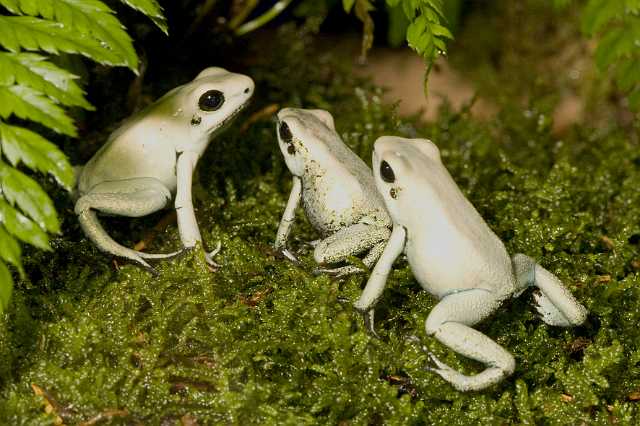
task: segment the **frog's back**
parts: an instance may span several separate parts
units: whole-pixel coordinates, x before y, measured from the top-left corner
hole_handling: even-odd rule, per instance
[[[132,120],[126,122],[111,135],[107,141],[86,164],[83,168],[78,181],[78,189],[81,194],[88,192],[95,186],[101,183],[142,177],[147,178],[156,178],[173,191],[175,186],[175,163],[176,153],[170,141],[163,140],[161,133],[162,129],[150,129],[146,123]]]
[[[420,225],[408,231],[410,235],[407,247],[407,255],[414,271],[428,291],[441,297],[445,294],[472,288],[482,288],[491,291],[499,291],[513,287],[513,281],[510,258],[502,242],[489,227],[477,211],[460,190],[444,166],[440,163],[433,162],[415,181],[414,186],[407,195],[416,202],[412,223]]]
[[[309,174],[312,178],[307,186],[307,190],[315,192],[305,198],[305,207],[312,212],[310,217],[316,226],[327,231],[333,232],[344,226],[359,222],[373,223],[383,226],[390,226],[391,222],[381,197],[376,188],[372,173],[363,160],[347,147],[337,134],[325,134],[322,140],[324,153],[314,156],[318,161],[310,167]],[[315,211],[316,221],[312,218]]]

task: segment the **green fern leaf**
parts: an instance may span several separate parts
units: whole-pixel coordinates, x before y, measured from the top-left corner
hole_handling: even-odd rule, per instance
[[[585,7],[582,13],[581,23],[582,31],[589,35],[593,35],[601,30],[615,18],[623,16],[625,12],[625,4],[624,0],[590,0]]]
[[[16,83],[29,87],[45,94],[62,104],[70,106],[79,106],[86,109],[93,110],[93,106],[88,103],[81,88],[75,82],[76,76],[48,61],[46,57],[31,53],[12,53],[0,51],[0,85],[10,86]]]
[[[43,50],[49,53],[56,54],[60,52],[81,54],[102,64],[116,66],[128,66],[127,61],[107,46],[91,36],[79,33],[72,28],[65,26],[64,24],[27,16],[0,16],[0,45],[13,52],[18,52],[22,49],[29,50]],[[134,65],[137,67],[137,60]]]
[[[19,207],[22,212],[33,220],[45,231],[52,233],[60,233],[60,225],[58,221],[53,203],[44,190],[32,179],[16,169],[8,166],[0,161],[0,190],[7,201],[13,206]]]
[[[5,119],[13,114],[20,118],[32,120],[50,128],[57,132],[75,137],[77,134],[76,129],[71,118],[57,105],[51,99],[28,87],[19,85],[12,86],[0,86],[0,117]]]
[[[156,0],[120,0],[125,4],[149,17],[153,22],[163,33],[168,34],[168,30],[167,23],[162,11],[162,7],[158,3]]]
[[[74,32],[76,37],[80,35],[91,38],[120,58],[121,64],[125,65],[137,72],[138,59],[130,38],[119,20],[113,15],[113,11],[105,4],[97,0],[50,0],[46,1],[38,0],[0,0],[0,3],[16,14],[22,14],[32,16],[40,16],[49,21],[55,21]],[[16,3],[20,5],[18,9],[8,7]]]
[[[0,222],[10,234],[27,243],[44,250],[51,250],[47,234],[35,223],[30,219],[21,213],[5,201],[4,199],[0,198]]]
[[[74,175],[73,170],[66,157],[55,145],[36,133],[25,128],[10,125],[0,122],[0,144],[1,150],[12,165],[16,166],[21,162],[31,169],[39,171],[45,174],[50,173],[61,186],[70,191],[74,183]]]
[[[4,262],[0,260],[0,312],[4,312],[8,307],[12,292],[13,286],[13,282],[11,274]]]
[[[21,256],[21,249],[19,244],[6,230],[4,226],[0,225],[0,258],[10,264],[14,265],[19,271],[22,276],[24,273],[23,268],[20,260]]]

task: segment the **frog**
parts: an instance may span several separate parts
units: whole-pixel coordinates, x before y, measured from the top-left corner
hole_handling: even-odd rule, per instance
[[[79,166],[76,171],[75,204],[74,209],[84,233],[101,251],[130,260],[152,271],[147,259],[167,259],[203,243],[195,215],[192,199],[192,177],[196,164],[209,144],[248,103],[254,91],[254,82],[250,77],[218,67],[208,67],[200,72],[193,80],[170,90],[156,101],[127,119],[110,135],[105,143],[84,166]],[[179,233],[183,249],[165,254],[146,253],[126,247],[113,240],[100,223],[98,214],[132,217],[142,217],[171,206],[172,199],[176,213]],[[216,266],[213,258],[221,248],[219,242],[215,250],[205,253],[206,263]]]
[[[386,211],[382,198],[376,189],[371,168],[345,144],[336,130],[333,117],[327,110],[315,109],[283,108],[277,114],[277,140],[287,166],[292,175],[292,188],[277,231],[274,247],[295,263],[298,259],[285,246],[295,219],[295,212],[301,202],[309,222],[321,235],[321,239],[311,242],[314,260],[321,266],[314,270],[315,274],[325,273],[341,276],[362,272],[363,268],[353,265],[325,267],[345,262],[349,257],[362,255],[362,262],[368,268],[372,267],[382,252],[385,243],[391,232],[391,219]]]
[[[397,257],[404,253],[415,278],[422,288],[439,300],[426,318],[425,333],[455,352],[484,364],[485,369],[476,375],[466,375],[449,366],[427,350],[431,364],[425,368],[437,374],[459,391],[478,391],[497,383],[515,372],[515,358],[505,349],[473,326],[493,314],[508,299],[518,297],[528,288],[534,288],[534,305],[544,322],[552,326],[567,327],[581,325],[586,319],[588,313],[558,278],[527,255],[520,253],[510,256],[501,240],[491,229],[460,189],[442,162],[439,149],[428,139],[409,139],[396,136],[382,136],[374,143],[373,164],[375,182],[393,222],[392,233],[359,298],[353,306],[364,315],[366,327],[374,334],[373,308],[382,295],[388,276]]]

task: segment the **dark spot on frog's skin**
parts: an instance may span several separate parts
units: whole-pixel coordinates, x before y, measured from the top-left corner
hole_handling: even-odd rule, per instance
[[[396,188],[391,188],[389,193],[392,198],[395,199],[397,198],[398,192]]]
[[[196,126],[200,124],[201,124],[202,119],[200,116],[194,115],[191,120],[191,125]]]
[[[292,145],[288,145],[287,150],[287,152],[291,155],[295,155],[295,147],[291,144]]]

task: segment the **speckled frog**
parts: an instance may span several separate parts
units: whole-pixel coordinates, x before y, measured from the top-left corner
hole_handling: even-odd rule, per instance
[[[385,209],[382,199],[376,189],[371,171],[363,161],[347,147],[336,132],[332,116],[327,111],[286,108],[278,112],[278,141],[286,163],[293,176],[292,190],[278,229],[275,246],[291,259],[296,259],[286,248],[286,241],[295,217],[295,211],[301,199],[309,222],[322,234],[322,239],[314,243],[314,258],[320,265],[333,264],[345,261],[347,257],[364,254],[363,263],[368,267],[373,266],[380,255],[390,234],[391,220]],[[349,265],[326,269],[316,271],[343,275],[361,271],[357,266]]]
[[[500,381],[515,370],[515,360],[511,354],[495,342],[471,327],[493,313],[506,299],[520,295],[527,287],[536,287],[535,300],[537,309],[546,324],[564,327],[582,324],[588,312],[570,293],[554,275],[523,254],[509,256],[503,244],[460,190],[441,161],[438,148],[429,140],[382,137],[376,141],[373,157],[375,181],[393,220],[393,232],[364,290],[354,307],[365,314],[365,321],[373,331],[373,307],[381,295],[394,260],[404,251],[415,277],[422,287],[440,300],[426,318],[426,332],[456,352],[486,365],[485,370],[475,375],[464,375],[445,364],[430,354],[434,367],[429,368],[461,391],[480,390]]]
[[[246,105],[254,90],[254,83],[248,76],[229,72],[221,68],[211,67],[202,71],[193,81],[173,89],[147,108],[127,120],[111,134],[106,143],[78,173],[76,211],[84,233],[103,251],[135,261],[146,267],[150,267],[145,259],[167,258],[178,253],[160,254],[149,254],[127,248],[114,241],[102,227],[97,218],[97,213],[133,217],[141,217],[165,208],[174,197],[180,237],[185,248],[192,248],[202,240],[195,216],[191,195],[192,175],[196,164],[212,137]],[[206,254],[207,261],[212,264],[214,252]]]

